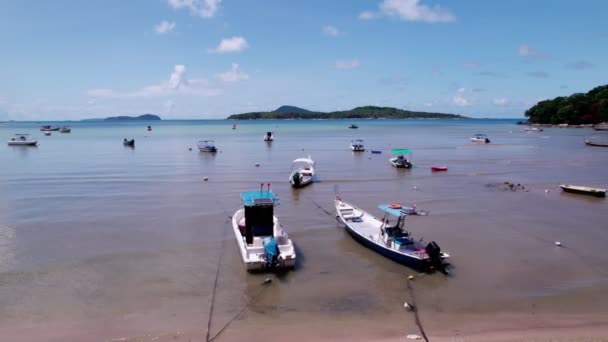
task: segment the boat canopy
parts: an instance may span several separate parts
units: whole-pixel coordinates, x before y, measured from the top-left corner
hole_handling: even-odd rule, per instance
[[[486,134],[480,133],[478,133],[473,135],[476,137],[486,137]]]
[[[29,136],[29,134],[15,134],[15,136]]]
[[[402,208],[398,209],[394,209],[389,207],[389,205],[385,204],[381,204],[377,207],[384,212],[389,214],[393,216],[399,217],[406,214],[402,210]]]
[[[241,198],[246,206],[265,205],[269,205],[278,204],[279,200],[272,191],[252,191],[246,192],[241,193]]]
[[[313,165],[315,164],[313,160],[309,158],[298,158],[293,161],[293,163],[305,163]]]
[[[392,152],[394,154],[412,154],[411,150],[407,149],[393,149]]]
[[[364,141],[361,139],[355,139],[350,142],[358,144],[363,144]]]
[[[201,143],[209,145],[213,145],[214,144],[214,140],[202,140],[198,142]]]

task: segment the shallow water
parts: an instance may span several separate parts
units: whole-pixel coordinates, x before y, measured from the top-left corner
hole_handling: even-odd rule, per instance
[[[40,138],[38,148],[4,146],[0,154],[0,330],[34,334],[56,327],[65,334],[56,340],[78,340],[78,336],[97,336],[100,340],[181,331],[206,332],[210,300],[220,260],[212,329],[215,333],[248,302],[253,302],[229,329],[241,333],[270,319],[296,324],[303,318],[323,327],[328,317],[358,320],[370,316],[377,317],[375,328],[390,327],[402,317],[406,275],[415,273],[360,246],[335,222],[333,200],[336,195],[374,213],[379,202],[399,202],[430,211],[430,216],[408,218],[408,230],[428,241],[434,240],[453,256],[452,276],[418,275],[415,283],[417,302],[429,315],[483,312],[533,303],[549,311],[558,309],[546,303],[546,298],[578,298],[568,302],[568,311],[608,310],[607,299],[590,293],[608,287],[608,256],[603,252],[608,241],[608,200],[562,193],[556,184],[565,183],[608,187],[608,148],[584,146],[583,138],[594,133],[587,129],[547,129],[539,133],[527,133],[512,120],[360,120],[358,130],[347,129],[348,121],[286,121],[238,122],[236,131],[228,121],[172,121],[153,123],[153,132],[145,131],[146,123],[71,123],[72,133],[43,136],[35,123],[0,123],[0,137],[8,138],[15,133],[30,133]],[[242,267],[228,218],[240,207],[239,192],[258,189],[261,183],[269,183],[281,200],[276,213],[298,248],[297,270],[275,279],[271,285],[260,285],[268,275],[249,275]],[[291,160],[309,155],[316,161],[317,183],[296,191],[287,184]],[[411,148],[415,167],[410,170],[393,169],[388,162],[391,148]],[[352,153],[348,146],[351,139],[364,138],[367,150],[383,150],[383,154]],[[198,153],[196,140],[215,138],[219,154]],[[470,143],[468,137],[478,132],[487,133],[493,142],[488,145]],[[504,181],[522,184],[527,191],[503,190]],[[430,165],[447,165],[448,172],[431,173]],[[262,142],[265,131],[275,131],[275,142]],[[135,149],[122,146],[122,138],[135,138]],[[557,239],[565,245],[561,248],[553,246]]]

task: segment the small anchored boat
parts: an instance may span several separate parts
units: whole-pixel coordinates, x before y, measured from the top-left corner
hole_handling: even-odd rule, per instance
[[[28,134],[16,134],[15,137],[8,141],[8,145],[13,146],[36,146],[37,144],[37,140],[35,139],[31,139]]]
[[[45,136],[51,136],[51,131],[45,131],[43,132]]]
[[[560,187],[563,191],[571,193],[581,194],[599,197],[606,197],[607,189],[593,187],[581,186],[566,184],[561,184]]]
[[[604,147],[608,147],[608,142],[594,142],[589,140],[585,140],[585,144],[591,146]]]
[[[233,124],[232,127],[233,130],[237,128],[237,125],[235,124]]]
[[[284,230],[274,212],[275,206],[279,201],[275,194],[269,190],[271,184],[268,184],[268,189],[264,191],[262,183],[260,191],[242,192],[241,197],[244,204],[244,208],[237,210],[232,218],[232,225],[243,262],[248,271],[270,271],[294,268],[296,260],[296,252],[292,241]]]
[[[400,263],[421,271],[438,270],[447,274],[447,264],[446,260],[450,255],[442,251],[438,244],[433,241],[425,245],[421,240],[415,240],[411,233],[404,229],[405,219],[407,214],[399,204],[382,204],[377,207],[384,213],[382,220],[377,218],[365,211],[337,197],[335,204],[338,218],[345,225],[348,232],[352,237],[366,247],[388,258]],[[390,220],[397,218],[396,222],[391,224]]]
[[[448,170],[447,166],[431,166],[431,170],[436,172],[439,171],[446,171]]]
[[[61,126],[60,133],[71,133],[71,128],[67,126],[63,126],[62,128]]]
[[[202,140],[197,143],[197,147],[199,148],[200,152],[213,152],[211,153],[217,152],[217,149],[215,145],[214,140]]]
[[[351,124],[351,125],[347,127],[350,129],[358,129],[359,127],[359,126],[355,124]]]
[[[413,164],[412,165],[411,159],[412,161],[412,152],[408,149],[393,149],[392,153],[398,156],[396,157],[390,158],[389,161],[394,167],[399,168],[411,168]]]
[[[364,141],[360,139],[356,139],[351,141],[350,147],[353,152],[360,152],[365,151],[364,145]]]
[[[299,187],[303,187],[313,182],[314,172],[314,168],[315,162],[309,157],[307,158],[301,158],[295,159],[292,163],[292,171],[289,178],[289,181],[293,187],[297,188]]]
[[[40,128],[40,131],[46,132],[47,131],[59,131],[60,129],[60,127],[56,127],[48,125],[45,125]]]
[[[485,134],[480,133],[476,134],[472,137],[469,139],[473,142],[484,143],[490,143],[490,139],[488,138],[486,134]]]
[[[264,141],[270,142],[274,140],[273,132],[267,132],[264,137]]]
[[[527,132],[543,132],[543,128],[537,127],[529,127],[524,130]]]
[[[123,140],[123,145],[126,146],[130,147],[134,147],[135,143],[135,140],[133,139],[127,140],[126,138],[124,139]]]
[[[147,126],[147,131],[152,131],[152,129],[150,125]]]

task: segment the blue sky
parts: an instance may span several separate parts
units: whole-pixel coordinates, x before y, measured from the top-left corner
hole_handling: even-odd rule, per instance
[[[0,1],[0,40],[2,44],[0,70],[0,120],[59,120],[148,113],[158,113],[164,118],[222,118],[233,113],[268,110],[287,104],[320,111],[347,109],[363,105],[391,106],[405,109],[465,114],[474,117],[523,117],[524,110],[541,99],[581,92],[608,82],[608,27],[605,23],[608,1],[487,1],[429,0],[293,1],[278,0],[258,1],[244,0],[20,1]]]

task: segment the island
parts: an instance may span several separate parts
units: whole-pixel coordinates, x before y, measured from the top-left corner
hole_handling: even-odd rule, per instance
[[[275,110],[268,112],[251,112],[247,113],[230,115],[227,119],[232,120],[285,119],[418,119],[422,118],[427,119],[466,119],[467,117],[456,114],[451,114],[411,111],[389,107],[366,106],[360,107],[345,111],[323,112],[316,112],[293,106],[282,106]]]
[[[80,121],[158,121],[162,120],[159,116],[152,114],[142,114],[144,115],[134,116],[119,116],[103,118],[84,119]]]
[[[565,97],[559,97],[549,100],[541,101],[526,111],[525,114],[530,124],[548,124],[564,126],[575,125],[591,125],[603,122],[608,122],[608,85],[603,85],[595,88],[586,93],[578,93]]]

